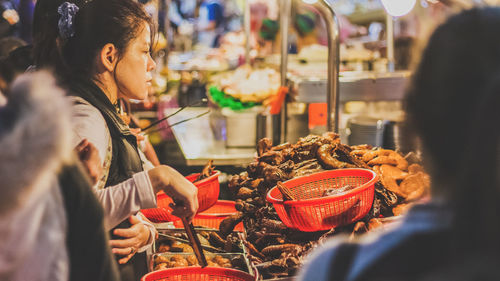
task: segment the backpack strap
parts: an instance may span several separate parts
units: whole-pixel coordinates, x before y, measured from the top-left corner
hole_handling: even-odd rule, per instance
[[[358,244],[344,243],[339,245],[333,258],[330,264],[329,277],[329,281],[345,281],[347,276],[350,271],[351,266],[354,260],[355,255],[359,246]]]

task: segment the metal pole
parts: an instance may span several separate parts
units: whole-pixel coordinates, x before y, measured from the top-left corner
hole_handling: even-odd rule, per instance
[[[314,5],[320,12],[326,23],[328,38],[328,73],[327,96],[327,127],[328,131],[332,131],[338,134],[339,124],[339,48],[340,40],[339,35],[340,31],[338,21],[335,12],[329,3],[325,0],[319,0]]]
[[[394,46],[394,20],[392,16],[390,14],[386,13],[386,24],[387,28],[386,29],[387,33],[386,40],[387,57],[388,63],[387,67],[389,72],[393,72],[395,71],[395,67]]]
[[[250,63],[250,13],[250,5],[249,0],[245,0],[244,3],[244,29],[246,41],[245,48],[245,63],[248,64]]]
[[[289,23],[291,12],[291,5],[292,0],[281,0],[280,11],[280,25],[281,47],[280,81],[282,87],[287,87],[287,74],[288,52],[288,33]],[[279,128],[280,126],[279,135],[279,143],[284,143],[286,140],[286,126],[287,112],[286,99],[282,105],[279,118]]]
[[[288,59],[288,33],[289,21],[291,13],[291,0],[281,0],[280,15],[280,26],[281,48],[281,61],[280,68],[281,86],[286,86],[287,65]]]

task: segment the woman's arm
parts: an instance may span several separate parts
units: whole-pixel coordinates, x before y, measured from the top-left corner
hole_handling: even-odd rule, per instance
[[[111,229],[130,216],[136,213],[141,209],[152,208],[156,208],[156,195],[153,190],[147,172],[141,172],[136,174],[130,179],[123,182],[117,185],[102,189],[97,190],[97,185],[94,186],[94,191],[104,210],[106,229]],[[75,144],[79,143],[82,139],[86,139],[95,146],[101,159],[101,165],[106,157],[106,152],[111,138],[104,119],[98,110],[90,104],[81,101],[73,106],[73,123],[75,135]]]

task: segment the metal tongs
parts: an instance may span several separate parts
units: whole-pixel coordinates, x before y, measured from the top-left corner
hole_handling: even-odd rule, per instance
[[[194,227],[192,223],[188,223],[186,219],[187,218],[182,218],[182,221],[189,240],[191,246],[200,266],[203,268],[207,266],[208,264],[205,256],[199,239],[197,235]]]
[[[187,244],[191,243],[188,240],[174,236],[167,234],[162,233],[158,233],[158,235],[169,239],[172,240]],[[204,250],[216,253],[224,253],[226,252],[222,250],[214,247],[202,244],[201,245],[201,246]],[[212,231],[215,229],[203,228],[195,227],[198,231],[203,230],[207,230]]]
[[[150,132],[146,133],[146,132],[160,123],[177,114],[182,111],[188,107],[196,106],[207,102],[207,101],[206,97],[202,99],[194,102],[180,108],[174,112],[168,115],[163,118],[156,121],[152,123],[148,126],[144,128],[141,129],[141,130],[143,134],[148,134],[152,132]],[[169,124],[168,127],[172,127],[185,122],[198,118],[209,113],[211,111],[209,110],[206,111],[193,117],[188,118],[177,122],[172,124]]]

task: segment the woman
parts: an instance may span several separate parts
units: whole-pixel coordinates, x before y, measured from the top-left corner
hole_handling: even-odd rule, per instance
[[[406,97],[407,123],[421,139],[426,165],[432,177],[432,202],[412,208],[399,228],[386,233],[371,234],[361,239],[361,243],[349,244],[341,240],[332,241],[310,257],[308,265],[301,271],[301,280],[500,280],[500,239],[500,178],[500,125],[500,38],[497,33],[500,28],[500,8],[471,9],[452,17],[434,32],[424,53]]]
[[[173,211],[174,215],[191,219],[198,207],[196,195],[197,189],[179,173],[167,166],[160,166],[144,171],[147,162],[137,149],[137,140],[116,112],[116,101],[120,98],[144,99],[151,82],[151,72],[155,66],[150,54],[153,26],[150,18],[138,2],[131,0],[105,0],[61,2],[39,0],[37,4],[34,21],[34,51],[35,63],[38,68],[49,67],[54,69],[60,80],[69,91],[74,103],[74,130],[78,139],[87,139],[96,146],[102,160],[104,175],[96,187],[98,196],[105,209],[108,227],[115,227],[112,233],[116,239],[111,241],[114,253],[121,257],[119,261],[122,280],[137,280],[148,271],[144,252],[137,256],[136,251],[143,252],[153,241],[153,234],[144,225],[139,216],[130,216],[140,209],[155,207],[157,191],[163,190],[178,202]]]

